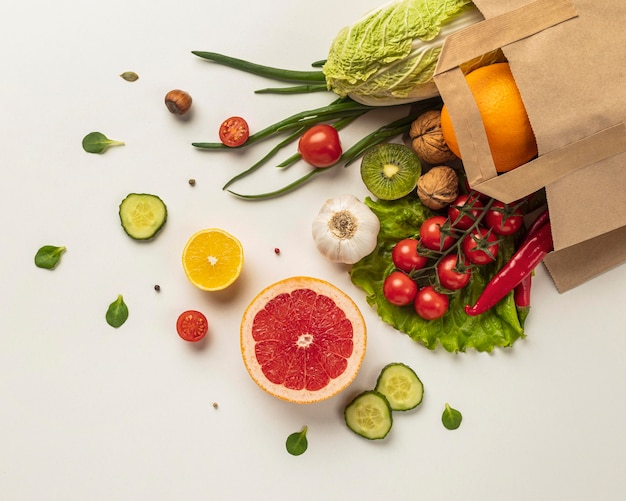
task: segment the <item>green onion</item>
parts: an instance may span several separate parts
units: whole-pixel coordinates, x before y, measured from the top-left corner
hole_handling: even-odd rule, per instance
[[[346,97],[339,98],[324,106],[294,114],[267,127],[249,136],[248,140],[237,148],[243,148],[276,136],[286,134],[286,136],[258,161],[250,167],[227,181],[223,189],[242,199],[253,200],[272,198],[289,192],[303,185],[316,175],[333,167],[315,168],[286,186],[270,192],[258,194],[244,194],[228,189],[232,184],[249,175],[265,164],[281,150],[299,138],[306,129],[319,123],[330,123],[338,130],[346,126],[361,116],[378,107],[362,104]],[[192,51],[193,55],[239,70],[276,80],[302,84],[289,87],[277,88],[270,87],[255,91],[260,94],[267,93],[285,94],[318,92],[328,90],[323,71],[296,71],[261,65],[213,52]],[[420,114],[429,109],[440,108],[443,104],[440,96],[412,104],[408,115],[382,126],[357,142],[344,152],[337,165],[342,164],[346,167],[362,156],[369,148],[408,132],[411,124]],[[207,150],[217,150],[234,149],[219,142],[193,142],[192,146]],[[275,167],[287,168],[301,159],[300,153],[294,153]],[[312,62],[312,67],[323,67],[325,60]]]
[[[374,109],[374,107],[360,104],[346,98],[341,98],[328,105],[295,114],[271,125],[249,136],[248,140],[239,148],[249,146],[260,141],[274,136],[278,133],[307,125],[329,121],[343,117],[362,114],[362,112]],[[195,142],[191,144],[197,148],[208,149],[233,149],[223,144],[218,142]]]
[[[255,200],[272,198],[289,192],[302,185],[315,175],[331,168],[332,167],[320,168],[316,168],[284,187],[274,191],[255,195],[245,195],[230,190],[226,190],[230,193],[240,198],[250,200]]]
[[[255,93],[260,94],[285,94],[308,93],[326,91],[328,91],[326,84],[318,84],[316,85],[306,85],[287,87],[271,88],[267,88],[256,90]]]
[[[201,51],[192,51],[193,55],[236,69],[257,75],[278,80],[293,82],[325,82],[325,76],[322,71],[297,71],[277,68],[261,65],[240,59],[235,58],[218,53]]]

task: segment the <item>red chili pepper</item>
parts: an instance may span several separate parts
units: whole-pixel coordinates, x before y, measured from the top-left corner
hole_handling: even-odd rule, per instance
[[[524,240],[526,240],[534,235],[537,231],[539,229],[543,226],[550,221],[549,213],[547,209],[540,213],[530,225],[526,231],[526,235]]]
[[[522,280],[514,289],[514,302],[517,307],[530,307],[530,297],[532,282],[532,272],[522,279]]]
[[[532,271],[514,288],[514,301],[516,306],[525,308],[530,306],[530,298],[532,282]],[[537,232],[537,230],[550,221],[549,216],[549,211],[546,209],[538,215],[528,228],[524,239],[522,243],[526,242],[530,238]]]
[[[466,305],[465,310],[468,315],[473,316],[483,313],[495,305],[518,285],[543,259],[553,248],[550,223],[547,223],[537,230],[534,235],[524,242],[511,258],[489,282],[478,299],[474,306]]]

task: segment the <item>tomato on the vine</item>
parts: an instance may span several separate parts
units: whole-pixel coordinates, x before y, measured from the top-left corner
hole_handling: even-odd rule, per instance
[[[208,322],[206,316],[201,312],[194,310],[188,310],[182,313],[181,313],[177,320],[176,327],[179,336],[186,341],[195,342],[199,341],[205,336],[208,331]]]
[[[443,216],[434,216],[425,220],[420,227],[420,240],[423,246],[431,250],[440,251],[446,250],[454,244],[455,240],[454,236],[443,234],[446,232],[442,232],[442,228],[447,223],[448,219]]]
[[[236,116],[234,116],[227,119],[220,125],[219,134],[220,141],[225,145],[229,147],[237,147],[242,145],[249,139],[249,126],[244,118]]]
[[[411,303],[414,299],[418,290],[416,282],[405,273],[397,270],[389,274],[386,278],[383,284],[383,293],[386,299],[391,303],[398,306],[404,306]]]
[[[523,221],[523,213],[518,207],[512,206],[499,201],[494,201],[487,212],[484,220],[487,225],[491,228],[493,232],[499,235],[506,236],[514,234],[522,227]]]
[[[333,126],[326,124],[318,124],[308,129],[300,138],[298,145],[298,150],[304,161],[315,167],[321,168],[333,166],[342,156],[342,149],[338,132]]]
[[[499,246],[497,237],[493,232],[483,227],[478,227],[465,236],[461,244],[461,247],[466,258],[472,263],[481,265],[489,263],[495,260],[497,256]]]
[[[449,299],[447,295],[436,291],[431,285],[424,287],[417,292],[414,302],[414,308],[417,314],[422,318],[426,320],[434,320],[443,316],[449,310]]]
[[[425,256],[419,255],[418,250],[419,240],[414,238],[406,238],[397,242],[392,249],[392,259],[395,266],[399,269],[408,273],[414,270],[422,269],[426,264],[428,260]]]
[[[458,196],[450,205],[448,208],[448,216],[450,219],[452,227],[464,230],[469,229],[480,215],[484,208],[482,201],[476,196],[472,196],[463,194]]]
[[[458,267],[458,256],[456,253],[450,254],[442,258],[437,265],[437,272],[440,284],[444,287],[451,290],[457,290],[466,286],[469,282],[471,275],[471,271],[463,264]]]

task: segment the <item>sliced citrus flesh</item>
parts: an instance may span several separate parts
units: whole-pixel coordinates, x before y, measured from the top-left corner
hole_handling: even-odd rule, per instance
[[[317,278],[298,276],[279,281],[262,290],[252,301],[243,314],[240,332],[240,338],[243,361],[252,379],[266,392],[280,399],[296,403],[313,403],[332,397],[347,387],[355,378],[360,368],[366,349],[366,326],[362,314],[352,299],[334,285]]]
[[[183,250],[182,261],[185,273],[190,282],[197,287],[206,291],[216,291],[224,289],[232,284],[240,276],[243,266],[244,258],[243,247],[238,239],[224,230],[216,228],[211,228],[198,231],[190,237]]]

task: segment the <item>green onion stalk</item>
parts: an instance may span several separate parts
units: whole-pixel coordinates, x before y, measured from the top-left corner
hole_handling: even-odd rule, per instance
[[[320,123],[328,123],[339,131],[360,117],[378,107],[359,103],[348,97],[338,98],[324,106],[294,114],[251,134],[246,142],[237,148],[245,148],[270,138],[283,137],[280,141],[256,163],[227,181],[223,188],[233,195],[246,200],[259,200],[271,198],[290,192],[300,187],[314,177],[338,165],[346,167],[357,160],[370,148],[407,132],[412,122],[425,110],[442,107],[442,99],[438,96],[408,105],[397,105],[409,107],[408,115],[384,125],[361,139],[343,153],[338,162],[333,166],[322,168],[315,168],[286,186],[270,192],[255,194],[243,194],[230,189],[231,185],[254,172],[267,163],[280,151],[297,140],[307,128]],[[192,51],[193,54],[202,58],[231,68],[289,84],[285,87],[269,87],[255,91],[264,94],[291,94],[321,92],[333,92],[327,88],[325,76],[321,70],[297,71],[261,65],[213,52]],[[219,150],[234,149],[219,142],[193,142],[192,146],[205,150]],[[302,156],[297,152],[276,166],[280,168],[286,168],[296,163]],[[311,67],[320,68],[325,61],[315,61]]]

